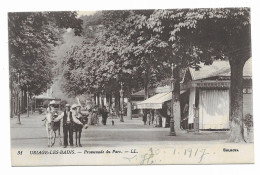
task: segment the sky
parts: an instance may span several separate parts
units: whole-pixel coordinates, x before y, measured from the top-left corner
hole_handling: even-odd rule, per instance
[[[80,18],[80,16],[89,15],[87,16],[92,15],[95,13],[96,13],[96,11],[79,11],[77,12]]]

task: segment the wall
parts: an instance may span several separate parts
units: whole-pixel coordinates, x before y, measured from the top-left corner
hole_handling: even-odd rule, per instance
[[[243,115],[249,114],[247,113],[253,114],[253,98],[252,94],[243,94]]]

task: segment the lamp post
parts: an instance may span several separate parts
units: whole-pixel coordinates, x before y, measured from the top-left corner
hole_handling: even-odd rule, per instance
[[[20,73],[19,72],[17,73],[18,79],[18,86],[17,84],[18,90],[18,118],[17,116],[18,119],[17,124],[21,124],[20,117]]]
[[[123,102],[124,104],[123,95],[123,91],[124,93],[123,88],[123,82],[120,82],[121,87],[120,92],[120,105],[121,103],[120,112],[120,122],[124,122],[123,115],[123,111],[124,106]]]
[[[34,97],[34,98],[31,99],[31,114],[33,114],[33,103],[35,99],[34,95],[32,92],[32,97]]]
[[[174,99],[174,68],[175,68],[172,62],[171,67],[172,72],[171,79],[171,89],[172,93],[171,106],[171,112],[170,127],[170,131],[169,136],[176,136],[176,135],[174,127],[174,117],[173,113],[174,113],[173,109]]]

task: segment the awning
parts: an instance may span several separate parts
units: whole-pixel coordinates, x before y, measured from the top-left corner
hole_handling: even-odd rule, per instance
[[[164,102],[168,101],[172,99],[172,92],[167,92],[169,93],[160,93],[153,96],[137,104],[137,108],[140,109],[161,109]],[[185,92],[185,90],[184,90],[180,92],[181,94]]]
[[[160,109],[162,108],[162,104],[167,101],[171,100],[172,93],[170,92],[168,93],[160,93],[153,96],[137,104],[137,108],[140,109]]]

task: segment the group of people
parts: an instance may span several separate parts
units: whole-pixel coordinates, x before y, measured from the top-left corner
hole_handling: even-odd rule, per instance
[[[144,125],[153,125],[155,127],[169,127],[169,122],[170,116],[166,113],[168,112],[160,109],[158,110],[150,109],[152,110],[146,109],[144,109],[143,112],[143,119]]]
[[[102,121],[100,122],[104,125],[106,125],[108,116],[108,112],[109,113],[106,106],[103,106],[105,107],[99,109],[97,106],[94,106],[92,110],[88,112],[91,112],[90,117],[90,122],[88,122],[92,125],[97,125],[99,122],[98,116],[101,115],[102,117]]]
[[[53,121],[57,123],[58,123],[62,120],[63,120],[62,125],[63,123],[64,144],[64,148],[66,148],[68,145],[68,137],[69,139],[70,146],[73,146],[73,125],[76,124],[84,126],[82,125],[84,124],[80,121],[80,117],[82,117],[81,110],[81,106],[77,104],[73,104],[72,107],[70,104],[66,104],[65,106],[65,110],[59,115],[58,116],[58,111],[56,111],[54,107],[55,101],[51,101],[47,109],[47,115],[52,115],[54,119]]]
[[[71,104],[66,104],[65,106],[65,110],[59,115],[58,116],[58,111],[54,109],[55,101],[51,101],[46,111],[47,111],[47,115],[52,115],[54,123],[54,125],[60,125],[60,121],[62,120],[63,127],[64,143],[64,147],[65,149],[68,145],[68,141],[71,147],[72,145],[73,147],[73,127],[75,124],[83,126],[84,125],[84,128],[88,127],[85,125],[79,120],[83,115],[81,111],[81,105],[77,104],[69,105]],[[99,110],[97,106],[94,106],[91,111],[88,111],[90,116],[89,119],[90,119],[88,123],[91,125],[97,125],[99,122],[98,115],[102,115],[102,121],[101,121],[103,125],[106,125],[109,112],[105,106]]]

